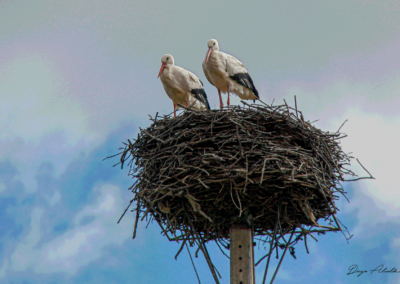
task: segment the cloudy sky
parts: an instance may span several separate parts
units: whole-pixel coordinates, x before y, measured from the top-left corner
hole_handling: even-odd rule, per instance
[[[354,236],[348,244],[340,232],[318,237],[318,243],[310,241],[310,254],[299,244],[296,261],[288,255],[282,266],[276,283],[400,283],[400,274],[347,275],[349,265],[356,264],[363,270],[373,269],[382,264],[390,270],[394,267],[400,270],[400,188],[396,179],[399,170],[400,106],[400,7],[399,1],[233,1],[123,1],[45,1],[4,0],[0,5],[0,283],[198,283],[186,251],[175,262],[174,257],[180,245],[168,241],[160,235],[160,229],[155,225],[140,224],[137,238],[132,240],[134,213],[126,215],[120,224],[115,224],[132,196],[127,189],[132,183],[126,169],[112,168],[115,160],[100,161],[105,157],[114,154],[123,141],[136,135],[139,128],[149,126],[148,114],[169,114],[173,108],[157,76],[162,55],[168,53],[174,56],[176,64],[192,71],[203,81],[212,109],[218,106],[217,90],[207,82],[201,68],[209,38],[218,39],[221,50],[231,54],[244,62],[264,102],[282,103],[284,99],[292,104],[295,95],[305,118],[323,130],[336,131],[345,119],[349,120],[341,130],[349,135],[342,142],[343,149],[358,158],[377,179],[343,184],[351,202],[338,201],[340,219]],[[222,276],[221,283],[229,283],[229,261],[211,244],[210,253]],[[201,255],[195,261],[202,283],[212,283],[212,277]],[[256,270],[257,283],[261,283],[264,262]],[[366,175],[355,162],[352,169],[361,175]],[[256,249],[256,256],[263,256],[264,249]]]

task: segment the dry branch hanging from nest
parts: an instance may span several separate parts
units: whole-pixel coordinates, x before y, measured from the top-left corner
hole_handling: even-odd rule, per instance
[[[334,133],[323,132],[304,120],[301,112],[286,105],[274,106],[255,104],[249,105],[245,108],[236,106],[224,111],[217,110],[200,112],[188,110],[176,118],[162,117],[155,117],[150,127],[142,129],[133,143],[129,140],[122,150],[120,159],[121,167],[128,161],[130,168],[130,175],[136,180],[131,188],[136,202],[136,213],[135,236],[138,219],[147,216],[152,220],[156,220],[169,240],[182,240],[201,246],[212,239],[223,244],[229,237],[229,230],[234,223],[245,223],[254,230],[254,236],[267,236],[271,245],[278,246],[278,240],[286,234],[294,232],[295,239],[288,245],[292,246],[305,236],[313,232],[335,231],[342,230],[335,216],[337,209],[334,201],[338,198],[338,194],[345,194],[340,184],[346,174],[355,175],[345,167],[349,165],[352,158],[342,151],[338,140],[346,136],[338,132]],[[318,225],[321,219],[332,221],[329,226]]]

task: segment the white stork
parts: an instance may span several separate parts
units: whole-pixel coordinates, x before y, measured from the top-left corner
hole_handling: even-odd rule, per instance
[[[232,56],[219,51],[219,46],[217,40],[212,39],[207,42],[208,47],[208,51],[202,65],[204,73],[209,82],[217,88],[218,90],[220,102],[221,109],[223,106],[221,95],[221,91],[224,93],[228,93],[227,105],[230,106],[230,92],[234,93],[242,99],[247,99],[254,100],[259,99],[258,91],[255,87],[251,78],[243,64],[239,60]]]
[[[174,117],[176,117],[176,108],[178,103],[188,106],[196,110],[209,110],[210,108],[205,91],[204,90],[202,82],[191,72],[180,67],[174,65],[174,59],[171,55],[167,54],[161,58],[162,65],[159,72],[158,77],[160,77],[161,81],[166,92],[173,102],[174,108]]]

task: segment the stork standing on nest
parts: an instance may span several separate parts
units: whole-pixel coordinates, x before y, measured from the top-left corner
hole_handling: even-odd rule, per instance
[[[221,91],[224,93],[228,93],[227,105],[230,106],[230,92],[234,93],[242,99],[249,100],[247,99],[254,100],[259,99],[259,94],[253,83],[253,81],[243,64],[239,60],[232,56],[219,51],[219,46],[217,40],[212,39],[207,42],[208,47],[208,51],[202,64],[203,70],[208,81],[218,89],[221,109],[223,106],[221,95]]]
[[[178,103],[196,110],[209,110],[210,108],[205,91],[204,90],[202,82],[191,72],[180,67],[174,65],[174,59],[171,55],[167,54],[161,58],[162,65],[159,72],[158,77],[160,77],[161,81],[166,92],[173,102],[174,108],[174,117],[176,117],[176,108]]]

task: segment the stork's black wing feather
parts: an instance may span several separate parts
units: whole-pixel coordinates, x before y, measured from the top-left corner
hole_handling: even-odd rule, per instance
[[[208,102],[206,93],[205,93],[204,89],[197,88],[199,89],[193,89],[190,91],[196,98],[197,99],[203,103],[207,108],[208,109],[210,110],[209,102]]]
[[[232,76],[230,76],[230,78],[237,82],[237,83],[246,87],[253,92],[256,97],[259,98],[259,95],[257,90],[255,87],[252,79],[248,73],[237,73]]]

